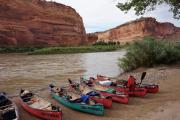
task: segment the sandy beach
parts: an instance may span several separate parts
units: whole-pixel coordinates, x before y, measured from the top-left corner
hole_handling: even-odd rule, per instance
[[[47,90],[37,93],[40,95],[46,98],[48,98],[48,100],[61,107],[63,112],[63,116],[64,120],[118,120],[170,120],[179,120],[180,118],[180,114],[178,114],[178,112],[180,108],[180,75],[180,63],[177,64],[169,66],[164,66],[146,69],[142,68],[136,70],[119,76],[119,79],[126,79],[130,74],[135,76],[139,79],[142,72],[142,71],[146,71],[147,75],[144,81],[145,82],[151,83],[155,83],[159,84],[160,88],[160,90],[158,94],[148,94],[144,97],[143,98],[131,97],[129,101],[129,104],[125,105],[126,104],[113,103],[113,105],[111,109],[106,109],[105,112],[104,116],[96,116],[79,112],[74,110],[72,110],[59,104],[49,96],[49,92]],[[39,120],[23,110],[19,105],[20,116],[20,120]],[[17,97],[15,100],[17,101]]]

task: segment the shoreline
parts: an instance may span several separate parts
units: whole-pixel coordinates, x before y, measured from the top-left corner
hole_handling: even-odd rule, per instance
[[[125,73],[118,77],[120,79],[127,79],[127,76],[131,74],[139,78],[142,72],[145,71],[147,72],[147,76],[145,77],[144,84],[145,82],[152,83],[156,83],[160,85],[160,89],[159,93],[155,94],[149,94],[142,98],[134,97],[130,97],[129,104],[124,104],[114,103],[113,101],[113,105],[112,108],[108,109],[105,110],[105,114],[101,117],[88,114],[76,111],[68,108],[58,103],[50,97],[48,90],[38,92],[41,96],[46,98],[50,101],[56,105],[58,105],[62,108],[64,119],[65,120],[71,120],[75,119],[84,120],[93,120],[91,119],[98,120],[132,120],[132,118],[135,120],[169,120],[173,118],[173,120],[179,120],[180,116],[178,115],[178,111],[180,108],[180,96],[178,96],[180,93],[180,87],[179,89],[180,83],[179,79],[180,77],[180,63],[178,63],[168,66],[162,66],[151,68],[144,69],[144,68],[137,69],[133,71],[126,73]],[[28,113],[26,112],[18,105],[21,115],[20,113],[21,120],[26,117],[26,120],[38,120],[40,119],[34,117]]]
[[[62,47],[61,46],[57,47],[44,47],[40,48],[36,47],[26,47],[22,48],[18,47],[10,47],[0,48],[0,54],[18,54],[35,55],[39,55],[56,54],[69,54],[80,53],[84,53],[101,52],[106,52],[115,51],[123,48],[125,46],[117,45],[89,45],[87,46],[82,46]]]
[[[159,93],[155,94],[149,94],[145,96],[144,100],[140,100],[142,105],[141,104],[139,108],[136,106],[134,106],[135,113],[131,116],[136,120],[179,120],[180,118],[180,114],[179,116],[178,112],[180,108],[180,96],[178,96],[180,93],[180,87],[179,89],[180,83],[179,79],[180,77],[180,62],[170,65],[157,66],[153,68],[139,68],[135,70],[125,73],[121,74],[123,75],[118,76],[119,79],[127,79],[130,74],[135,76],[139,80],[141,76],[141,73],[145,71],[147,72],[147,75],[144,80],[143,83],[155,83],[159,85],[160,87]],[[130,120],[130,118],[128,118],[124,120]],[[137,98],[132,98],[135,99],[139,99]]]

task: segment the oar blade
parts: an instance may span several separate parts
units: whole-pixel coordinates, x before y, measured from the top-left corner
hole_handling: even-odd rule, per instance
[[[141,78],[142,81],[145,77],[146,75],[146,72],[143,72]]]

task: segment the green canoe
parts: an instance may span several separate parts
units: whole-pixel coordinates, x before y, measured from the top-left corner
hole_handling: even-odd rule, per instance
[[[103,92],[106,92],[111,93],[115,93],[116,91],[116,90],[112,88],[109,88]]]
[[[93,105],[89,105],[81,103],[73,103],[68,101],[65,97],[61,97],[55,93],[52,92],[51,94],[52,98],[53,98],[59,102],[59,103],[63,104],[63,105],[75,110],[78,110],[79,111],[88,113],[98,115],[103,115],[104,113],[104,106],[100,104]]]

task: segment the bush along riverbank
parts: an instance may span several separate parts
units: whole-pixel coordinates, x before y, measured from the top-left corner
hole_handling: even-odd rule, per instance
[[[158,41],[152,38],[143,38],[145,39],[141,41],[137,41],[133,43],[126,48],[127,52],[127,53],[124,58],[119,59],[119,66],[125,71],[129,71],[137,68],[142,66],[145,67],[151,67],[155,65],[162,64],[170,64],[175,62],[180,61],[180,43],[173,43],[165,41]]]
[[[46,54],[62,54],[77,53],[82,53],[97,52],[103,52],[110,51],[114,51],[120,48],[120,46],[116,45],[96,45],[94,46],[87,46],[71,47],[52,47],[39,49],[29,53],[29,54],[33,55]]]
[[[42,48],[28,47],[2,47],[1,49],[0,47],[0,52],[1,54],[10,53],[23,53],[32,52],[36,50],[40,49]]]
[[[124,45],[120,45],[120,43],[112,42],[104,43],[106,42],[98,42],[92,45],[84,46],[69,47],[67,46],[49,47],[4,47],[0,48],[0,52],[1,54],[10,53],[26,53],[30,55],[47,54],[62,54],[77,53],[81,53],[96,52],[100,52],[113,51],[117,50],[121,48],[124,48]]]

